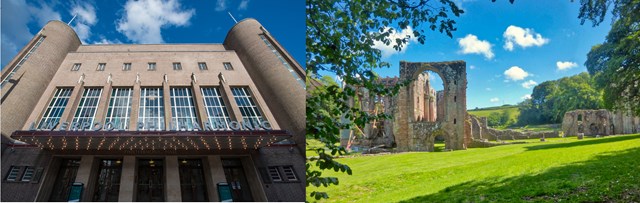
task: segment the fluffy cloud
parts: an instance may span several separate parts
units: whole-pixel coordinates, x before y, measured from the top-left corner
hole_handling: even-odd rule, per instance
[[[6,29],[1,29],[1,59],[2,63],[0,68],[2,68],[16,55],[20,48],[26,45],[33,36],[34,34],[29,29],[28,24],[31,22],[37,22],[39,26],[44,26],[49,20],[60,20],[61,18],[59,13],[54,11],[51,6],[44,3],[36,1],[29,4],[24,0],[10,0],[8,1],[2,1],[2,16],[1,20],[2,28],[8,28]]]
[[[458,38],[458,42],[461,49],[460,52],[464,54],[482,54],[484,55],[486,59],[491,59],[494,57],[494,53],[493,53],[491,48],[492,46],[488,41],[484,40],[479,40],[476,35],[468,34],[466,37],[462,38]]]
[[[87,3],[80,3],[82,4],[77,4],[72,7],[71,12],[70,10],[71,15],[77,16],[73,23],[76,24],[72,26],[76,32],[78,36],[83,43],[91,36],[91,26],[95,25],[98,20],[96,16],[95,8],[91,4]]]
[[[125,14],[118,20],[117,29],[120,33],[122,33],[130,40],[136,43],[163,43],[164,41],[161,34],[161,28],[171,26],[185,26],[189,25],[189,21],[195,13],[195,9],[183,9],[177,0],[170,0],[166,1],[162,0],[143,0],[139,1],[129,0],[125,5]]]
[[[525,28],[518,27],[513,25],[510,25],[503,34],[505,41],[504,47],[506,50],[513,51],[515,44],[523,48],[534,46],[541,46],[549,42],[549,39],[542,37],[542,35],[535,33],[533,29]]]
[[[524,100],[527,99],[531,99],[532,98],[530,94],[526,94],[522,97],[520,98]]]
[[[523,87],[529,89],[537,85],[538,83],[532,80],[529,80],[521,84],[522,86]]]
[[[406,29],[400,31],[399,33],[394,29],[389,37],[389,39],[391,43],[388,45],[380,41],[374,41],[374,45],[373,48],[380,50],[383,58],[386,58],[394,54],[399,53],[404,53],[404,52],[412,42],[417,42],[417,39],[414,37],[412,28],[411,27],[407,27]],[[393,46],[397,44],[395,43],[396,39],[405,39],[405,37],[409,39],[407,43],[405,44],[400,52],[396,51]],[[392,29],[390,28],[386,28],[385,30]]]
[[[474,65],[470,65],[469,68],[472,70],[476,68]]]
[[[556,62],[557,70],[565,70],[573,68],[578,66],[578,64],[574,62],[565,61],[567,62],[560,61],[558,61]]]
[[[512,67],[505,71],[504,74],[507,78],[513,81],[523,80],[525,78],[529,76],[529,73],[528,73],[519,67],[517,66],[512,66]]]
[[[249,0],[242,0],[239,5],[238,8],[238,10],[246,10],[248,7]]]
[[[485,88],[486,91],[492,91],[492,88],[487,88],[489,87]]]
[[[500,101],[499,98],[495,97],[493,98],[492,99],[491,97],[490,102],[495,103],[499,102]]]
[[[215,11],[224,11],[226,8],[226,0],[217,0],[216,4]]]
[[[117,39],[113,40],[106,39],[105,37],[101,35],[99,40],[92,42],[92,44],[122,44],[122,42],[121,41]]]

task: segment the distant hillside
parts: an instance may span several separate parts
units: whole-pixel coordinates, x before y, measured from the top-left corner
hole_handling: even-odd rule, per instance
[[[504,110],[508,111],[511,119],[512,118],[517,120],[517,119],[520,113],[519,109],[517,106],[513,105],[502,105],[504,106],[500,106],[481,108],[477,109],[467,110],[470,114],[475,115],[481,117],[487,117],[492,113],[497,112],[495,113],[500,113]]]

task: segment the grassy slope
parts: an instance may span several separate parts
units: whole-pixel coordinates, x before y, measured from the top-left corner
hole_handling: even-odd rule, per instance
[[[474,115],[481,117],[487,117],[492,113],[497,112],[495,113],[500,113],[504,110],[508,111],[510,118],[516,119],[517,121],[517,118],[520,112],[518,107],[516,106],[498,106],[496,107],[489,107],[476,110],[468,110],[468,113]]]
[[[495,201],[504,202],[539,201],[551,202],[563,200],[578,201],[640,201],[640,134],[635,135],[617,136],[602,138],[590,138],[580,141],[575,138],[564,138],[552,139],[547,142],[473,149],[450,152],[416,152],[378,156],[366,156],[338,159],[353,168],[353,175],[349,176],[343,173],[324,172],[326,176],[339,176],[340,185],[319,189],[329,192],[331,202],[393,202],[403,201],[416,202],[474,202]],[[318,188],[310,187],[306,190],[310,192]]]

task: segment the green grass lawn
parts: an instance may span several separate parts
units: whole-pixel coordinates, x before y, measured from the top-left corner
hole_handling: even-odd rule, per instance
[[[320,188],[310,187],[306,189],[308,193],[315,190],[327,191],[330,196],[329,202],[523,202],[527,201],[540,202],[556,202],[560,201],[579,202],[640,202],[640,133],[635,135],[613,136],[602,138],[587,138],[579,141],[575,137],[550,139],[546,142],[535,142],[523,144],[499,146],[490,148],[478,148],[449,152],[413,152],[375,156],[362,156],[338,159],[342,163],[349,165],[353,170],[353,176],[324,170],[323,176],[337,176],[341,185]]]
[[[481,109],[473,110],[466,111],[470,114],[475,115],[481,117],[487,117],[492,113],[497,112],[495,113],[500,113],[504,110],[508,111],[509,115],[509,117],[516,120],[520,113],[519,108],[516,106],[500,106],[496,107],[490,107]]]

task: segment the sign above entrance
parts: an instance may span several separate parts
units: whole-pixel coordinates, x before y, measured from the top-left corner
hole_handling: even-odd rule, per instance
[[[204,122],[204,125],[202,126],[196,122],[191,125],[182,124],[178,125],[173,121],[169,123],[171,131],[217,131],[232,130],[236,131],[247,130],[271,130],[272,128],[269,122],[265,120],[259,122],[231,121],[227,123],[217,122]],[[123,131],[126,129],[119,129],[118,126],[123,126],[116,122],[106,122],[104,125],[100,122],[91,123],[89,122],[65,122],[51,121],[53,122],[42,123],[38,125],[40,129],[36,127],[36,121],[31,123],[29,130],[68,131]],[[137,122],[136,127],[137,132],[145,129],[149,131],[163,131],[154,125],[146,125],[142,122]]]

